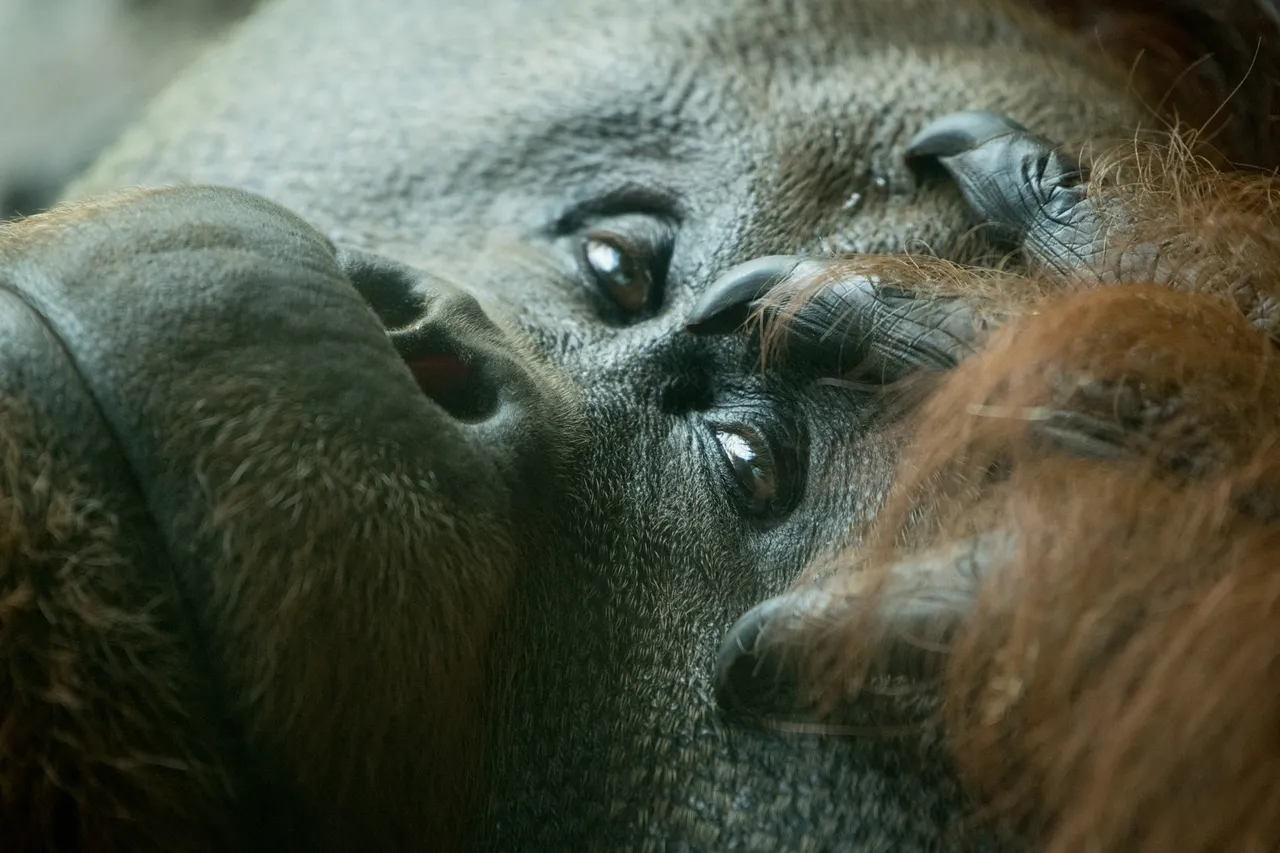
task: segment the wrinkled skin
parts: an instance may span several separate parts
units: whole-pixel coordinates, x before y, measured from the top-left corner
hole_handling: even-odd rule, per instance
[[[483,717],[488,734],[481,844],[488,849],[987,850],[993,845],[955,822],[964,806],[937,744],[910,738],[829,738],[734,729],[715,713],[711,685],[717,645],[741,613],[784,588],[808,559],[876,511],[896,450],[877,430],[874,398],[821,384],[785,367],[763,378],[744,339],[688,335],[685,317],[712,279],[735,263],[768,254],[899,251],[923,245],[959,259],[982,246],[960,241],[971,221],[954,186],[918,182],[902,159],[907,140],[931,118],[965,108],[997,111],[1064,142],[1130,133],[1142,113],[1124,95],[1124,78],[1041,21],[982,0],[636,3],[595,0],[418,4],[402,0],[282,0],[268,5],[160,98],[151,111],[69,195],[83,197],[134,184],[203,183],[242,187],[289,208],[331,239],[423,271],[411,286],[424,295],[446,286],[469,292],[543,375],[564,383],[575,408],[558,447],[541,449],[544,430],[496,429],[486,439],[439,407],[422,406],[414,434],[486,449],[492,460],[468,467],[445,454],[443,485],[445,504],[464,505],[474,494],[537,495],[540,512],[491,508],[518,547],[490,657]],[[583,234],[624,214],[662,221],[674,236],[661,293],[633,317],[604,298],[581,261]],[[737,422],[796,448],[792,477],[808,472],[793,508],[765,519],[750,517],[711,426]],[[267,319],[293,307],[268,289],[250,310]],[[399,667],[399,661],[359,659],[351,667]]]

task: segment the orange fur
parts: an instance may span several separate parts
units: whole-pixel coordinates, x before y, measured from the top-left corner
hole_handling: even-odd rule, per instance
[[[1134,86],[1159,116],[1170,116],[1183,125],[1199,128],[1228,162],[1264,170],[1280,168],[1280,127],[1273,118],[1280,109],[1277,86],[1280,82],[1280,7],[1275,0],[1029,0],[1031,5],[1052,15],[1063,29],[1074,34],[1129,71]]]
[[[945,648],[931,652],[946,696],[945,722],[960,771],[990,811],[1052,853],[1087,850],[1150,853],[1275,850],[1280,843],[1280,796],[1274,783],[1280,748],[1280,572],[1273,563],[1280,546],[1280,357],[1274,340],[1280,283],[1280,239],[1273,225],[1274,183],[1218,173],[1176,145],[1135,148],[1094,174],[1095,199],[1116,201],[1108,255],[1151,259],[1053,279],[1041,271],[972,274],[931,260],[862,259],[849,263],[930,295],[967,296],[1000,327],[899,425],[909,442],[894,491],[856,552],[814,565],[804,583],[817,583],[838,602],[806,637],[802,690],[824,712],[831,712],[868,684],[876,646],[885,639],[884,604],[924,557],[987,530],[1008,533],[1011,545],[988,561],[974,602],[957,602],[958,628]]]
[[[149,544],[134,520],[121,520],[123,504],[67,451],[75,443],[58,434],[44,414],[8,399],[0,407],[0,656],[6,663],[0,675],[0,816],[4,849],[17,851],[63,849],[86,851],[219,850],[244,847],[243,828],[227,818],[245,791],[226,761],[235,748],[220,728],[189,640],[183,636],[181,608],[165,570],[139,559]]]

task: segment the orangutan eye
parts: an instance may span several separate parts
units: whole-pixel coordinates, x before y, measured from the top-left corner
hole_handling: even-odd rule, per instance
[[[644,215],[627,215],[617,217],[584,233],[581,251],[583,263],[597,289],[628,318],[650,313],[657,308],[671,253],[672,235],[669,224]]]
[[[739,488],[743,507],[750,516],[769,516],[779,511],[782,495],[781,475],[773,452],[768,443],[758,431],[746,426],[736,425],[713,428],[714,435],[729,469]]]
[[[628,314],[639,314],[648,306],[653,287],[652,275],[639,252],[617,235],[600,233],[587,237],[584,248],[586,262],[602,292]]]

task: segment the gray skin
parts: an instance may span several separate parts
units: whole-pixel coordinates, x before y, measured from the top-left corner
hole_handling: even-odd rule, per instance
[[[761,255],[929,249],[960,260],[983,247],[961,240],[973,223],[953,185],[919,182],[903,160],[904,145],[932,118],[958,110],[990,110],[1064,142],[1131,133],[1143,114],[1124,93],[1123,73],[1100,65],[1044,21],[987,0],[615,0],[471,0],[462,4],[393,0],[280,0],[267,5],[177,82],[68,195],[75,199],[134,184],[205,183],[241,187],[282,204],[335,240],[425,271],[416,287],[428,297],[442,280],[473,295],[534,366],[567,381],[578,412],[571,451],[544,453],[538,430],[496,429],[481,438],[495,464],[471,466],[475,482],[442,476],[439,488],[519,496],[531,482],[560,484],[534,514],[497,507],[522,550],[496,635],[487,696],[486,808],[479,820],[483,848],[495,850],[767,850],[950,851],[995,849],[994,842],[959,825],[964,803],[935,739],[878,735],[843,738],[736,728],[717,714],[711,689],[717,646],[735,620],[759,601],[783,591],[806,562],[875,512],[896,453],[876,428],[876,396],[830,387],[784,367],[762,378],[745,337],[692,337],[684,320],[706,286],[733,264]],[[647,310],[630,317],[603,294],[582,261],[583,234],[624,214],[668,222],[674,239],[660,294]],[[795,447],[792,477],[808,471],[793,509],[764,519],[751,517],[711,425],[737,422]],[[420,407],[420,434],[484,430],[437,407]],[[257,309],[264,318],[287,307],[265,292]],[[396,667],[395,660],[360,660],[352,666]]]

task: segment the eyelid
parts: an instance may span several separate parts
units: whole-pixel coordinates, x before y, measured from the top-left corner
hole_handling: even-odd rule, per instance
[[[656,262],[655,266],[664,266],[668,262],[675,242],[676,228],[673,222],[641,213],[627,213],[613,216],[585,226],[581,231],[582,236],[601,235],[610,235],[623,242],[632,246],[642,246],[653,254],[649,260]]]
[[[596,222],[621,217],[635,215],[666,222],[673,231],[679,228],[683,215],[675,195],[649,187],[637,185],[627,185],[576,204],[554,221],[548,230],[551,236],[565,236],[583,231]]]

